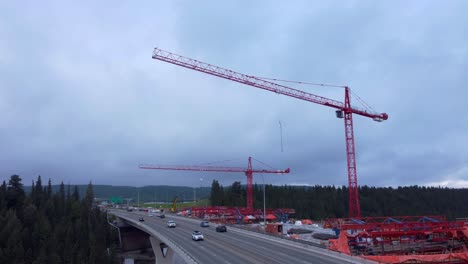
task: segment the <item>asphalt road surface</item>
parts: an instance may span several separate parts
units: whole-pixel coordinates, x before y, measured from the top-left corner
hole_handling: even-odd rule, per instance
[[[210,223],[210,227],[200,227],[201,220],[180,217],[166,214],[166,218],[160,218],[156,216],[150,217],[142,212],[112,211],[119,215],[125,216],[137,220],[142,216],[145,221],[140,223],[144,224],[158,232],[162,235],[166,236],[190,255],[194,259],[199,263],[266,263],[271,264],[276,263],[280,264],[288,263],[292,264],[309,263],[320,264],[343,263],[352,263],[345,260],[326,255],[320,252],[328,252],[324,249],[313,249],[301,248],[295,245],[296,243],[285,240],[280,242],[268,238],[263,235],[244,231],[236,231],[227,225],[227,232],[220,233],[215,231],[216,224]],[[194,230],[202,231],[205,239],[202,241],[193,241],[191,235]],[[177,228],[167,228],[167,220],[173,220],[177,223]]]

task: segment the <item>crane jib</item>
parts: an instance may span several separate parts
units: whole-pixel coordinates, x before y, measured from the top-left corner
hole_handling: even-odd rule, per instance
[[[276,93],[323,105],[338,109],[344,109],[344,104],[341,102],[309,93],[282,85],[268,81],[262,79],[254,76],[242,74],[237,72],[199,61],[192,59],[156,48],[155,49],[152,58],[190,69],[202,72],[230,80]],[[351,112],[355,114],[376,119],[381,121],[387,119],[388,115],[384,114],[372,113],[356,107],[351,107]]]

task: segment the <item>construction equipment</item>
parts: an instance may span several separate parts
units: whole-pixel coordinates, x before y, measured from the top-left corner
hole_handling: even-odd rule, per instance
[[[175,196],[173,200],[173,203],[171,209],[170,207],[170,211],[173,213],[176,212],[177,208],[177,204],[178,196]]]
[[[196,171],[219,172],[244,172],[247,177],[247,209],[251,211],[253,210],[253,173],[266,173],[285,174],[290,172],[289,167],[285,170],[276,170],[256,169],[252,168],[251,156],[248,159],[248,168],[232,167],[228,167],[206,166],[196,166],[198,165],[190,166],[168,165],[164,166],[158,165],[140,165],[139,168],[142,169],[149,169],[172,170]]]
[[[205,73],[236,82],[252,86],[269,91],[303,100],[337,109],[335,114],[339,118],[344,118],[347,156],[348,177],[349,197],[349,217],[361,217],[359,200],[355,154],[353,124],[352,113],[371,118],[375,121],[381,122],[388,119],[387,113],[375,113],[374,111],[361,109],[351,106],[350,97],[350,90],[348,86],[335,86],[345,88],[345,96],[344,103],[323,97],[268,81],[264,78],[243,74],[186,57],[155,48],[152,55],[152,58],[170,63],[193,70],[199,71]],[[322,86],[334,86],[334,85],[315,84]]]

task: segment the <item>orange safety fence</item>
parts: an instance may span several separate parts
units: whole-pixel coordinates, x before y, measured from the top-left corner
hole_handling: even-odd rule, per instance
[[[336,251],[350,255],[350,251],[348,243],[348,238],[346,234],[346,232],[341,232],[338,238],[339,239],[330,239],[328,249]]]
[[[360,256],[369,260],[375,261],[379,263],[403,263],[407,261],[417,261],[432,262],[436,262],[459,259],[460,260],[468,261],[468,252],[463,252],[459,253],[438,254],[430,255],[399,255],[377,256]]]

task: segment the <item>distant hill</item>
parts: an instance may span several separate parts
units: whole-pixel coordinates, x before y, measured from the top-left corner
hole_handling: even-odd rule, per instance
[[[209,198],[211,187],[197,187],[197,188],[181,186],[164,186],[166,185],[137,187],[127,186],[97,185],[93,185],[94,193],[96,198],[100,198],[121,197],[125,199],[130,198],[136,202],[138,198],[138,192],[139,194],[140,203],[149,202],[172,202],[173,198],[177,195],[180,202],[187,201],[192,201],[195,193],[197,199],[205,199]],[[84,197],[86,191],[87,185],[76,185],[79,189],[80,197]],[[52,185],[52,189],[55,194],[59,189],[59,185]],[[31,186],[24,186],[24,190],[27,192],[31,192]],[[71,192],[73,192],[75,185],[70,185]],[[65,185],[66,191],[69,185]]]

